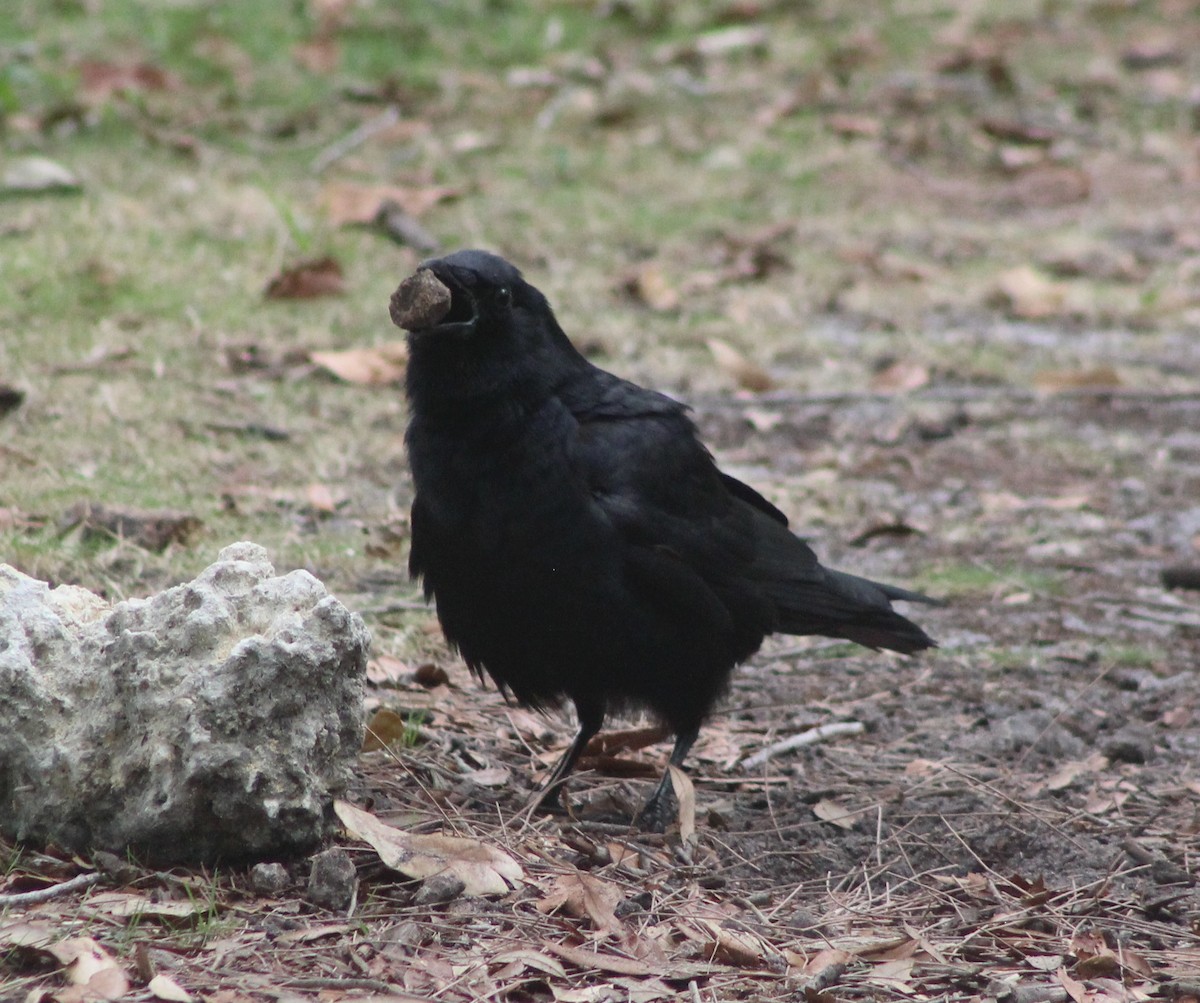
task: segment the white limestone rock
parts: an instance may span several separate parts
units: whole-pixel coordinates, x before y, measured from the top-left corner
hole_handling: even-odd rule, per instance
[[[264,549],[249,542],[229,545],[197,579],[151,597],[112,604],[80,587],[47,585],[0,564],[0,830],[9,838],[39,843],[52,841],[73,850],[131,850],[148,863],[244,860],[298,853],[315,846],[332,827],[331,800],[345,785],[362,740],[362,691],[369,637],[365,625],[304,570],[277,577]]]

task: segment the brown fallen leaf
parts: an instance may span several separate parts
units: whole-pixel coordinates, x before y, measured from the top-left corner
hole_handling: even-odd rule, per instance
[[[714,338],[708,339],[706,343],[719,369],[734,379],[740,387],[755,392],[763,392],[771,389],[775,386],[775,382],[767,371],[759,365],[746,358],[742,353],[727,342]]]
[[[207,912],[209,907],[206,902],[198,900],[166,900],[158,901],[142,895],[114,891],[94,893],[88,896],[85,905],[88,911],[96,911],[118,918],[140,917],[146,918],[185,919]]]
[[[410,187],[390,185],[367,185],[341,182],[324,185],[319,198],[331,222],[337,225],[357,224],[364,225],[375,223],[389,204],[397,206],[411,217],[419,217],[440,202],[454,198],[461,194],[461,189],[443,186]]]
[[[1105,365],[1079,370],[1045,370],[1037,372],[1033,378],[1034,385],[1038,390],[1048,393],[1053,393],[1073,390],[1106,389],[1116,389],[1123,385],[1120,375],[1112,366]]]
[[[82,96],[89,102],[98,103],[106,100],[115,94],[139,91],[163,91],[179,89],[180,81],[174,74],[146,62],[113,63],[100,60],[83,60],[76,67],[80,80]]]
[[[403,660],[387,654],[382,653],[371,658],[368,662],[366,672],[367,680],[375,685],[390,685],[396,683],[411,671],[409,664]]]
[[[293,58],[300,67],[316,75],[326,75],[331,73],[337,68],[340,58],[341,50],[336,38],[328,37],[317,37],[295,45],[292,51]]]
[[[326,256],[301,262],[282,271],[268,282],[264,295],[269,299],[309,299],[342,294],[345,290],[344,273],[339,263],[332,257]]]
[[[911,360],[899,359],[872,375],[869,386],[871,390],[879,392],[899,393],[918,389],[928,384],[930,380],[930,370],[923,364]]]
[[[680,768],[669,764],[668,769],[678,805],[679,835],[682,843],[687,847],[695,843],[696,836],[695,815],[695,796],[694,787],[688,775]]]
[[[376,751],[395,745],[404,745],[412,733],[413,721],[388,707],[377,708],[367,722],[361,751],[365,753]]]
[[[666,740],[671,734],[669,730],[661,726],[644,727],[606,732],[593,737],[586,746],[584,754],[589,756],[602,755],[612,755],[623,752],[636,751]]]
[[[825,120],[826,126],[837,135],[847,138],[874,138],[882,132],[882,124],[879,118],[867,115],[844,113],[830,113]]]
[[[633,268],[622,277],[618,284],[619,289],[636,301],[657,312],[672,312],[680,306],[680,293],[667,279],[660,264],[650,260]]]
[[[385,385],[400,382],[404,378],[407,359],[407,345],[402,341],[386,343],[372,348],[356,348],[340,351],[314,351],[309,354],[310,360],[346,382],[366,385]]]
[[[148,550],[158,552],[175,542],[185,547],[204,524],[199,518],[190,514],[174,510],[147,510],[111,507],[89,502],[80,502],[70,508],[59,521],[59,532],[64,533],[80,527],[84,539],[92,540],[100,538],[129,541]]]
[[[978,123],[983,132],[992,137],[1003,141],[1043,146],[1051,144],[1057,137],[1055,131],[1047,127],[1019,119],[996,116],[986,116]]]
[[[631,976],[648,976],[666,974],[670,977],[677,977],[674,972],[663,973],[655,967],[642,962],[610,954],[604,954],[582,948],[547,941],[543,946],[545,951],[558,956],[580,968]]]
[[[192,1003],[193,997],[173,979],[165,974],[159,973],[152,977],[146,987],[155,998],[172,1003]]]
[[[316,74],[327,74],[336,69],[340,58],[340,48],[335,35],[344,22],[349,6],[348,0],[308,0],[309,14],[316,23],[312,38],[295,46],[293,50],[293,57],[300,66]]]
[[[100,945],[89,936],[62,940],[47,946],[43,949],[64,966],[64,973],[71,985],[67,990],[54,994],[59,1003],[93,1003],[97,1000],[117,1000],[126,994],[130,987],[129,980],[115,959]]]
[[[997,279],[989,302],[1006,310],[1011,316],[1029,320],[1044,319],[1059,314],[1066,304],[1067,286],[1049,279],[1029,265],[1022,265],[1004,272]]]
[[[471,839],[439,835],[412,834],[388,825],[374,816],[339,799],[333,803],[336,814],[352,836],[370,844],[386,866],[411,878],[422,880],[437,875],[452,875],[461,880],[467,895],[502,895],[524,880],[524,871],[514,859],[502,850]]]
[[[822,799],[813,804],[812,809],[814,815],[820,819],[847,830],[853,829],[862,812],[850,809],[834,800],[830,799]]]
[[[489,958],[489,965],[519,965],[521,970],[528,968],[563,979],[567,979],[567,973],[561,964],[546,954],[528,949],[518,949],[499,953]]]
[[[722,963],[738,967],[756,968],[764,965],[768,957],[774,954],[760,938],[746,931],[730,930],[714,920],[700,919],[694,922],[701,935],[697,936],[687,927],[682,927],[685,933],[701,942],[701,950],[705,956]]]
[[[576,871],[558,876],[549,889],[535,905],[540,913],[547,915],[563,910],[574,917],[589,919],[597,930],[610,933],[621,933],[625,927],[615,915],[614,910],[625,897],[618,886],[585,873]]]
[[[492,767],[467,771],[462,774],[463,779],[475,785],[488,788],[499,788],[508,786],[511,782],[512,776],[512,771],[505,767]]]
[[[1082,168],[1063,164],[1036,162],[1022,171],[999,192],[999,201],[1021,208],[1036,209],[1067,205],[1086,200],[1092,192],[1092,182],[1090,174]]]
[[[1054,977],[1067,993],[1069,997],[1077,1003],[1095,1003],[1093,996],[1080,981],[1073,978],[1064,968],[1060,967],[1054,973]]]

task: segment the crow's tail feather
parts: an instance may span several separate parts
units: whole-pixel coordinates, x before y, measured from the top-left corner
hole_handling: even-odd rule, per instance
[[[780,614],[779,631],[799,635],[814,634],[845,639],[875,649],[885,649],[907,654],[937,646],[936,642],[920,627],[891,608],[891,601],[899,600],[941,605],[940,601],[912,591],[823,568],[824,575],[817,581],[793,582],[776,594]]]

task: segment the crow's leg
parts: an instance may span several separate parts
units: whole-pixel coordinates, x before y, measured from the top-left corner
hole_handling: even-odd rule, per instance
[[[562,797],[563,785],[589,742],[601,729],[605,715],[605,710],[602,704],[586,703],[576,700],[575,704],[579,725],[579,730],[569,747],[557,763],[543,788],[538,801],[539,808],[552,811],[561,810],[564,806]]]
[[[638,826],[646,830],[660,832],[665,831],[673,813],[674,792],[669,767],[664,773],[658,786],[636,819]],[[681,767],[683,762],[698,736],[699,727],[695,726],[678,733],[669,761],[670,766]]]

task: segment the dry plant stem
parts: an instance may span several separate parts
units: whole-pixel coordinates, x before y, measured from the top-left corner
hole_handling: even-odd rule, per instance
[[[777,755],[836,737],[862,734],[866,727],[860,722],[833,722],[815,727],[776,743],[761,750],[742,762],[742,768],[748,770],[763,764]]]
[[[364,122],[339,139],[322,150],[311,162],[310,169],[314,174],[320,174],[334,163],[363,144],[373,136],[391,127],[400,121],[400,114],[396,105],[389,105],[384,111]]]
[[[97,873],[79,875],[65,882],[29,892],[0,895],[0,909],[11,906],[26,906],[40,903],[90,887],[102,880],[102,875]]]

